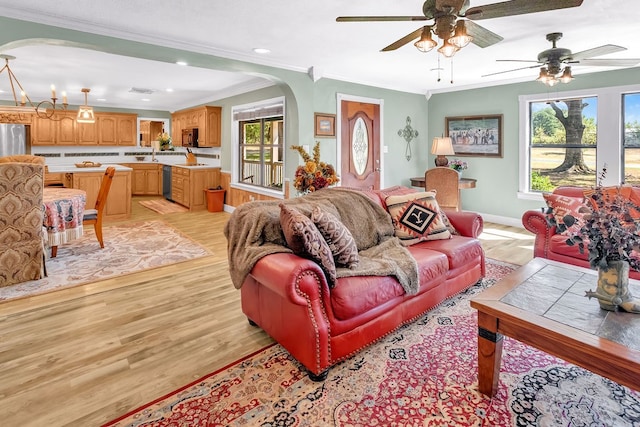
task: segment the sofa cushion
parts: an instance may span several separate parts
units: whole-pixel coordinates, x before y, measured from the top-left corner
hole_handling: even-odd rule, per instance
[[[427,241],[416,244],[411,248],[421,249],[425,249],[439,252],[447,256],[448,263],[448,269],[453,270],[469,263],[478,257],[482,255],[483,251],[482,247],[478,239],[456,235],[450,237],[450,239],[444,240]]]
[[[334,316],[340,320],[347,320],[355,317],[377,308],[392,300],[397,299],[400,304],[400,298],[405,298],[406,294],[402,287],[393,276],[356,276],[339,278],[336,286],[331,292],[331,303]],[[448,269],[448,259],[442,254],[435,251],[420,250],[415,253],[410,247],[409,250],[416,260],[418,267],[420,286],[418,293],[422,293],[445,280]]]
[[[312,260],[318,263],[322,268],[326,275],[330,287],[334,286],[336,279],[335,263],[330,248],[320,232],[311,220],[295,208],[280,203],[280,222],[287,245],[295,254]]]
[[[402,240],[412,240],[418,238],[422,240],[428,240],[449,239],[451,235],[442,218],[438,204],[435,198],[435,193],[431,192],[419,192],[400,195],[396,195],[388,196],[385,201],[393,222],[396,236]]]
[[[570,226],[560,234],[564,235],[575,234],[578,232],[584,223],[583,214],[579,209],[585,206],[584,198],[574,197],[548,193],[544,193],[543,196],[549,208],[550,208],[557,224],[564,224],[564,217],[567,215],[571,215],[576,219],[575,223]]]
[[[356,267],[359,261],[358,249],[355,241],[351,233],[336,216],[324,210],[319,206],[315,206],[312,211],[311,219],[314,223],[328,244],[334,259],[336,265],[343,267],[352,268]]]

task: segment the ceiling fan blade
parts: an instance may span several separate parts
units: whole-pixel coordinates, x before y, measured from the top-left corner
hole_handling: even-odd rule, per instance
[[[533,13],[559,9],[577,7],[581,5],[584,0],[512,0],[503,2],[474,7],[468,9],[465,14],[466,18],[474,20],[488,19],[502,17]]]
[[[579,65],[586,66],[602,66],[625,67],[632,67],[640,64],[640,58],[631,58],[627,59],[583,59],[577,62]]]
[[[418,29],[387,46],[380,51],[390,51],[395,50],[401,47],[415,39],[417,39],[422,33],[423,27],[418,28]]]
[[[539,61],[535,60],[524,60],[506,59],[497,59],[496,62],[534,62],[539,64],[543,64]]]
[[[597,56],[624,51],[628,49],[620,46],[608,44],[594,48],[578,52],[572,54],[571,57],[572,60],[576,60],[585,59]]]
[[[536,65],[518,68],[509,70],[501,71],[483,75],[480,77],[484,77],[496,75],[506,73],[522,70],[527,69],[537,68],[541,65],[537,64]]]
[[[500,36],[481,26],[477,24],[472,21],[465,21],[465,26],[469,35],[473,37],[472,43],[482,48],[490,46],[499,42],[503,40],[503,37]]]
[[[424,21],[430,19],[424,16],[342,16],[336,18],[336,22],[358,22],[381,21]]]

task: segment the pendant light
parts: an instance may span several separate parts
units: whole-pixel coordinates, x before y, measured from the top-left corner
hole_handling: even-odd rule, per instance
[[[93,108],[88,105],[88,94],[91,90],[88,88],[82,88],[81,92],[82,91],[85,95],[85,101],[84,105],[80,106],[78,112],[76,121],[79,123],[95,123],[95,118]]]

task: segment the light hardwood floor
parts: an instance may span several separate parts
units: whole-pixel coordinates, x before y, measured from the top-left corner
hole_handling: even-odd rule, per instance
[[[273,342],[258,328],[251,327],[240,311],[239,291],[231,285],[227,270],[226,243],[222,230],[230,214],[202,212],[159,215],[139,205],[138,201],[147,198],[135,197],[131,222],[148,219],[162,219],[212,251],[211,256],[21,300],[0,303],[0,424],[4,426],[97,426],[193,381]],[[532,257],[532,235],[522,229],[486,223],[481,239],[488,257],[517,264],[527,263]]]

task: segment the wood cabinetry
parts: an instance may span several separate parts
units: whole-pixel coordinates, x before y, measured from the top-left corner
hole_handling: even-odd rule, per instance
[[[78,112],[72,111],[54,113],[53,119],[43,118],[34,115],[31,131],[31,144],[36,146],[49,145],[112,145],[135,146],[137,141],[137,115],[126,113],[95,113],[96,123],[77,123],[75,119]]]
[[[172,169],[172,200],[185,206],[192,210],[202,210],[206,209],[206,200],[205,189],[218,187],[220,180],[220,168],[187,168],[174,166]]]
[[[98,129],[98,145],[114,145],[135,146],[137,139],[136,137],[137,119],[136,115],[120,113],[110,113],[106,114],[102,113],[97,117]]]
[[[142,163],[143,164],[130,163],[124,165],[133,169],[132,174],[132,195],[162,195],[162,165],[158,164]]]
[[[160,121],[140,120],[140,140],[141,146],[146,147],[150,147],[152,141],[157,139],[158,134],[162,133],[164,123]]]
[[[185,110],[178,111],[172,114],[172,138],[174,147],[182,145],[182,129],[198,128],[198,147],[221,147],[221,107],[211,106],[203,106]]]
[[[131,214],[131,171],[116,171],[110,189],[105,207],[104,217],[104,221],[125,219],[129,218]],[[86,199],[86,208],[94,208],[104,173],[105,172],[77,172],[65,174],[65,186],[84,190],[87,194]]]

